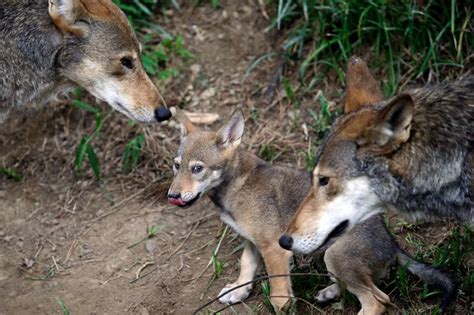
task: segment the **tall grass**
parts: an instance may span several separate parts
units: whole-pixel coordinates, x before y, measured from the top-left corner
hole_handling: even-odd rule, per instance
[[[388,73],[388,79],[384,87],[385,94],[392,94],[407,82],[417,78],[422,81],[435,80],[442,80],[445,73],[453,69],[458,70],[466,66],[467,59],[474,53],[474,38],[472,34],[472,3],[468,1],[447,1],[439,0],[423,1],[405,0],[399,1],[377,0],[368,1],[356,0],[275,0],[271,2],[276,13],[268,30],[275,29],[287,32],[281,47],[289,59],[298,61],[298,77],[300,81],[307,84],[314,77],[321,77],[319,74],[332,69],[337,73],[339,79],[343,84],[343,72],[341,68],[345,65],[352,54],[364,55],[369,54],[375,67],[379,67]]]

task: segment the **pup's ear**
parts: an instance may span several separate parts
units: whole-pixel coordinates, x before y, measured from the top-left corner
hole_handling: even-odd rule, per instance
[[[362,106],[375,104],[383,100],[383,97],[379,85],[373,77],[366,63],[361,58],[354,56],[352,56],[348,64],[346,78],[346,88],[347,88],[344,105],[344,113],[348,113],[357,110]]]
[[[49,15],[57,28],[64,33],[68,33],[80,37],[84,37],[89,29],[88,25],[86,22],[87,16],[87,12],[82,4],[80,0],[49,0],[49,10],[48,8]]]
[[[242,135],[244,131],[245,121],[241,110],[236,110],[232,115],[230,119],[227,124],[222,127],[216,134],[216,143],[220,146],[227,148],[236,148],[240,144]]]
[[[401,144],[407,141],[410,136],[411,125],[414,114],[414,104],[410,94],[401,94],[390,101],[378,115],[373,126],[369,127],[363,136],[358,141],[359,145],[365,146],[372,151],[378,151],[383,154],[388,153],[396,149]]]
[[[183,112],[176,107],[175,107],[170,108],[170,109],[174,117],[177,119],[181,126],[181,138],[182,138],[188,135],[188,134],[199,130],[199,127],[195,126]]]

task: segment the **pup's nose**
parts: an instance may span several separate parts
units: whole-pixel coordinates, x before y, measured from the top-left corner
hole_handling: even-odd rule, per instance
[[[169,109],[163,106],[160,107],[156,109],[155,108],[154,114],[157,121],[160,122],[170,119],[172,116],[172,115]]]
[[[281,236],[279,240],[279,243],[281,247],[287,250],[291,250],[292,244],[293,244],[293,240],[292,237],[285,234]]]
[[[181,197],[180,193],[169,192],[167,197],[173,199],[179,199]]]

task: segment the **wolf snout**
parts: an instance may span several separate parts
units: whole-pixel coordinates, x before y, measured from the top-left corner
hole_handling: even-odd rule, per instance
[[[162,106],[155,109],[154,114],[157,121],[160,122],[170,119],[172,116],[172,115],[171,111],[167,108],[163,106]]]
[[[168,193],[168,202],[171,204],[178,206],[183,206],[187,203],[181,198],[181,194],[179,193]]]
[[[279,245],[283,248],[287,250],[291,250],[293,243],[293,238],[290,236],[286,234],[284,234],[280,237],[279,241]]]

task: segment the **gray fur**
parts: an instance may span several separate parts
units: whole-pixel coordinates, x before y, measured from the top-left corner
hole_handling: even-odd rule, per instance
[[[29,108],[35,105],[44,105],[53,97],[62,92],[66,92],[74,85],[63,76],[57,64],[57,60],[63,46],[63,38],[51,21],[48,14],[48,0],[24,0],[20,1],[10,0],[3,0],[0,6],[0,117],[6,118],[9,111],[13,108],[25,107]]]
[[[50,4],[47,0],[3,0],[0,4],[0,122],[4,120],[14,111],[22,112],[51,103],[61,96],[66,95],[75,87],[80,86],[102,101],[134,120],[149,123],[168,119],[171,115],[168,109],[159,106],[162,99],[156,87],[147,75],[141,62],[140,45],[124,13],[110,0],[51,0]]]
[[[403,145],[400,150],[412,155],[410,167],[404,174],[410,175],[405,177],[398,176],[389,170],[388,160],[384,157],[376,158],[369,156],[361,156],[359,165],[361,173],[367,174],[377,195],[386,203],[393,206],[405,215],[414,219],[430,219],[444,217],[449,217],[461,221],[474,223],[473,182],[472,163],[474,147],[474,75],[464,80],[453,83],[409,91],[415,103],[415,114],[413,120],[411,134],[412,139]]]

